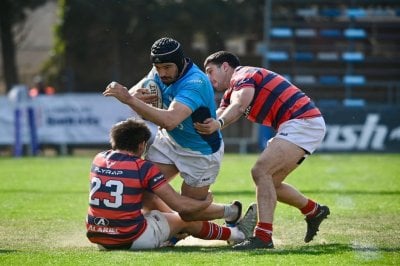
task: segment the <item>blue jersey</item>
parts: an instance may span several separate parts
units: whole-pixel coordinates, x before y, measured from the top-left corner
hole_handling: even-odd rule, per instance
[[[173,100],[185,105],[191,109],[193,113],[175,128],[167,133],[181,146],[206,155],[211,154],[219,150],[221,145],[222,139],[220,130],[210,135],[202,135],[197,132],[192,124],[195,122],[202,122],[208,117],[216,118],[216,107],[213,88],[207,76],[190,60],[183,74],[178,80],[171,84],[167,85],[162,82],[154,68],[147,77],[154,79],[158,84],[162,93],[163,108],[167,110]]]

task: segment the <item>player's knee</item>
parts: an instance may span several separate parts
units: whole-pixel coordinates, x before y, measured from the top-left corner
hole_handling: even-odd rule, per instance
[[[251,174],[254,182],[256,184],[262,183],[260,182],[265,181],[265,179],[272,178],[272,176],[266,168],[259,164],[255,164],[251,170]]]
[[[254,182],[257,184],[263,176],[263,172],[261,168],[257,165],[256,165],[252,167],[251,172],[252,177]]]

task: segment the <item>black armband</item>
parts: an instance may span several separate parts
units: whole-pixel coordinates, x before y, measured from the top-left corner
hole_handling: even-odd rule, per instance
[[[219,118],[218,121],[220,125],[220,129],[221,128],[223,127],[225,122],[224,121],[222,118]]]

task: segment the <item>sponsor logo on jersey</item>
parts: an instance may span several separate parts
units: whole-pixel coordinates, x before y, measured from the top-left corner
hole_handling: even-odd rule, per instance
[[[109,227],[99,226],[89,225],[88,230],[89,231],[94,232],[98,232],[110,234],[114,235],[119,234],[119,233],[118,229],[113,227]]]
[[[94,220],[94,224],[100,226],[107,226],[109,225],[109,221],[105,218],[101,217],[95,217]]]
[[[155,182],[157,182],[165,176],[161,174],[161,175],[154,177],[153,180]]]
[[[199,83],[200,84],[204,82],[200,79],[195,79],[197,80],[194,79],[192,80],[190,80],[186,83]]]
[[[100,167],[97,166],[93,168],[93,171],[97,173],[102,174],[114,176],[118,176],[123,175],[124,171],[120,170],[116,170],[100,168]]]

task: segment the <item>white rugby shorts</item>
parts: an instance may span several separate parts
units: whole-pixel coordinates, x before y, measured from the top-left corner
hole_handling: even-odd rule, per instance
[[[146,155],[146,159],[156,163],[169,164],[175,165],[179,171],[181,176],[186,184],[192,187],[202,187],[210,185],[214,183],[219,172],[224,152],[224,146],[222,141],[221,146],[219,150],[213,154],[207,155],[183,148],[172,139],[164,129],[158,131],[157,135],[153,143],[149,148]]]
[[[311,154],[316,150],[323,140],[325,135],[326,129],[325,123],[323,117],[319,117],[303,119],[293,119],[285,122],[280,125],[276,134],[273,138],[279,138],[284,139],[299,146],[300,147]]]
[[[156,210],[152,210],[152,211],[144,215],[147,222],[147,226],[145,230],[140,237],[135,240],[132,244],[130,250],[147,249],[151,249],[160,247],[164,242],[168,240],[170,232],[170,228],[167,219],[160,211]]]

